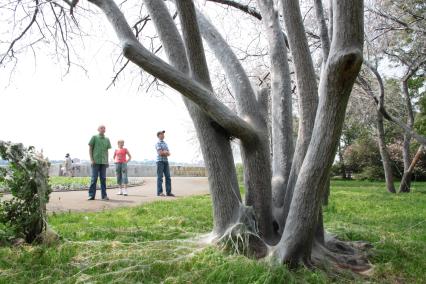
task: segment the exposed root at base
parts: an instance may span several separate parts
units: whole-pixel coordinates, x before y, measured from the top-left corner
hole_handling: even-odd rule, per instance
[[[265,257],[268,251],[268,247],[259,234],[256,223],[255,215],[252,207],[245,206],[241,206],[237,221],[228,228],[226,230],[222,235],[217,238],[214,242],[224,249],[233,253],[245,255],[256,259]]]
[[[47,226],[45,230],[36,238],[36,242],[46,245],[53,245],[59,242],[60,237],[59,236],[51,227]]]
[[[374,267],[368,260],[369,255],[368,250],[372,248],[370,244],[363,242],[345,242],[337,239],[336,237],[327,235],[324,245],[318,242],[315,242],[312,249],[311,259],[313,266],[326,270],[330,270],[334,272],[340,273],[348,270],[361,275],[370,276],[373,272]]]

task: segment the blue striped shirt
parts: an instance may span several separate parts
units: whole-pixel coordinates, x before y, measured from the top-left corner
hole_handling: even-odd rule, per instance
[[[167,162],[168,160],[167,156],[160,156],[159,152],[162,150],[165,151],[169,151],[168,146],[163,140],[160,140],[160,141],[156,143],[155,147],[157,151],[157,161],[163,161]]]

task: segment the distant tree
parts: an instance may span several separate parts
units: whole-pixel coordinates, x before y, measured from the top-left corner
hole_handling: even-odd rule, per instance
[[[417,133],[413,133],[414,113],[412,103],[412,98],[409,93],[409,81],[421,71],[426,62],[426,50],[424,45],[425,37],[426,20],[422,16],[426,8],[425,4],[418,1],[372,1],[365,7],[368,12],[367,19],[369,32],[366,38],[367,44],[367,55],[366,66],[376,79],[378,89],[366,76],[358,79],[365,92],[375,99],[377,106],[377,124],[379,147],[387,184],[388,191],[395,192],[389,156],[386,148],[383,118],[388,119],[403,128],[404,134],[403,154],[404,158],[404,174],[399,192],[409,192],[411,176],[408,171],[411,163],[410,156],[410,144],[412,135],[423,144],[426,144],[426,139]],[[378,63],[384,59],[388,59],[396,63],[394,67],[399,69],[402,65],[404,69],[404,75],[400,78],[401,92],[405,102],[405,111],[400,110],[395,116],[386,111],[385,102],[385,89],[383,76],[378,70]],[[402,113],[406,113],[407,121],[403,122],[400,117]]]

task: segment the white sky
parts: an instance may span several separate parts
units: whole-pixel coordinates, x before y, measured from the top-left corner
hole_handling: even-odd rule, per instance
[[[55,66],[49,71],[37,72],[21,81],[26,83],[15,84],[11,87],[2,90],[0,97],[2,104],[0,116],[0,139],[21,142],[41,148],[50,159],[62,159],[67,151],[74,157],[88,159],[88,148],[87,144],[91,136],[96,133],[97,126],[104,123],[107,128],[107,135],[114,147],[117,140],[121,138],[125,139],[127,147],[132,154],[135,160],[154,159],[155,155],[156,132],[161,129],[166,129],[166,139],[172,152],[170,160],[182,162],[193,162],[198,158],[194,146],[194,142],[189,142],[188,132],[191,132],[191,121],[179,96],[173,94],[160,97],[153,97],[146,94],[139,94],[119,88],[115,88],[110,91],[105,91],[105,81],[100,78],[90,80],[83,75],[72,73],[61,81],[58,75],[54,73]]]

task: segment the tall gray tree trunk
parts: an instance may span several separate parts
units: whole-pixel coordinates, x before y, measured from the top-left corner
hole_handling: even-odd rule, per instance
[[[272,117],[272,151],[273,155],[272,162],[272,194],[275,207],[282,207],[284,200],[289,174],[290,175],[294,149],[292,130],[293,132],[292,115],[292,97],[290,72],[284,35],[281,28],[278,17],[278,13],[274,8],[274,4],[272,0],[258,0],[257,2],[259,7],[265,32],[268,38],[271,69]]]
[[[333,29],[333,1],[329,1],[328,14],[329,25],[328,26],[328,36],[331,44],[332,41]]]
[[[323,70],[326,62],[328,58],[330,47],[330,42],[328,30],[325,18],[322,0],[314,0],[314,6],[316,14],[317,22],[319,24],[320,34],[322,53],[322,65],[321,70]]]
[[[392,169],[391,162],[388,151],[386,147],[385,138],[385,133],[384,129],[383,116],[380,112],[381,111],[377,111],[377,129],[379,149],[382,161],[384,171],[387,190],[391,193],[396,193],[396,191],[394,185]]]
[[[411,180],[411,175],[408,170],[409,170],[411,162],[410,148],[411,138],[411,134],[407,132],[404,133],[403,149],[403,153],[404,173],[405,178],[401,182],[399,192],[410,192]],[[414,123],[414,115],[412,107],[410,95],[409,96],[408,81],[409,77],[403,79],[402,84],[402,92],[404,96],[405,104],[407,112],[407,126],[412,130]]]
[[[299,123],[298,136],[291,170],[287,186],[281,215],[279,218],[280,228],[284,228],[292,199],[295,185],[297,181],[302,164],[310,142],[316,114],[318,102],[318,92],[315,72],[306,36],[298,0],[282,0],[283,14],[284,21],[295,70],[299,109]]]
[[[321,204],[324,195],[324,191],[342,128],[347,104],[353,85],[362,64],[363,48],[363,1],[341,0],[333,0],[333,39],[328,60],[321,78],[319,87],[320,99],[311,141],[300,171],[283,234],[275,253],[280,260],[291,265],[296,265],[301,262],[309,263],[314,236]]]
[[[212,195],[214,224],[213,232],[219,237],[227,230],[232,223],[237,221],[241,200],[231,147],[229,137],[218,127],[212,127],[216,123],[202,111],[199,108],[196,104],[185,98],[183,99],[193,121],[200,144],[208,174],[209,188]],[[202,46],[201,39],[189,35],[195,33],[187,32],[190,27],[194,28],[198,27],[190,17],[183,17],[182,14],[186,9],[179,9],[179,14],[182,24],[185,28],[184,38],[187,43],[186,48],[163,1],[149,0],[145,0],[146,6],[155,25],[169,59],[172,64],[181,71],[185,73],[190,73],[193,78],[210,89],[212,88]],[[188,43],[189,39],[194,42]]]
[[[199,12],[197,16],[201,34],[206,41],[220,63],[230,81],[231,86],[236,98],[237,110],[240,116],[248,120],[254,125],[257,130],[257,135],[251,139],[241,139],[241,153],[243,164],[245,191],[246,190],[245,200],[246,205],[253,206],[256,216],[257,224],[260,235],[268,241],[275,239],[275,234],[273,229],[271,181],[272,174],[270,164],[270,150],[266,120],[256,99],[255,93],[247,76],[240,62],[225,40],[210,22]]]
[[[410,192],[411,188],[409,187],[404,187],[406,186],[403,186],[407,184],[407,180],[411,180],[411,176],[414,170],[416,164],[420,158],[423,153],[424,146],[422,144],[418,149],[413,159],[410,164],[410,165],[406,172],[405,170],[401,181],[401,185],[399,191],[400,192]],[[401,188],[405,190],[407,191],[402,191]]]
[[[314,0],[314,5],[317,22],[319,26],[320,32],[320,36],[322,53],[321,76],[324,71],[328,58],[330,50],[330,40],[327,26],[325,18],[322,0]],[[317,227],[315,237],[320,244],[324,244],[324,230],[322,214],[322,206],[320,209]],[[330,192],[330,175],[329,175],[325,184],[325,189],[323,190],[324,194],[323,199],[323,204],[328,204],[328,200]]]
[[[373,91],[369,83],[364,79],[360,77],[360,81],[362,85],[364,90],[371,96],[377,100],[377,116],[376,121],[378,138],[379,150],[381,157],[384,171],[387,190],[391,193],[395,193],[396,191],[394,186],[394,182],[392,170],[391,161],[386,145],[385,140],[385,136],[384,123],[383,121],[384,117],[381,111],[384,107],[385,94],[385,90],[383,80],[381,76],[376,67],[366,60],[364,63],[368,68],[375,76],[379,86],[379,95],[375,96]]]
[[[346,167],[344,163],[345,163],[344,157],[343,156],[343,152],[340,145],[338,145],[338,153],[340,165],[340,172],[342,179],[347,179]]]

